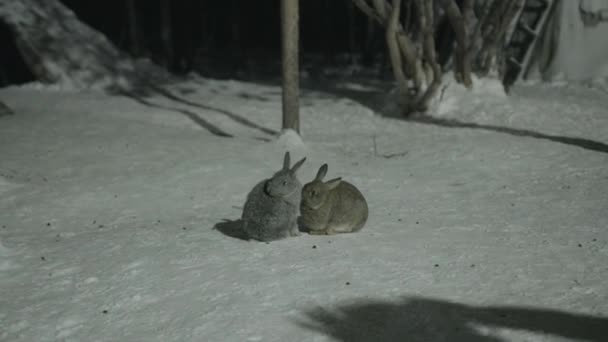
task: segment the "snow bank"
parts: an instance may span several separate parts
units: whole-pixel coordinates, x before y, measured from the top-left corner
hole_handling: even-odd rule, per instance
[[[66,92],[77,92],[82,91],[82,88],[78,86],[72,82],[65,82],[47,83],[43,83],[39,81],[32,81],[18,86],[24,89],[43,91]],[[94,90],[92,87],[87,90]]]
[[[491,102],[505,103],[507,100],[507,96],[501,81],[495,78],[478,78],[472,74],[473,82],[473,86],[470,90],[461,84],[456,82],[452,74],[449,74],[444,77],[448,80],[442,86],[440,90],[440,94],[431,105],[429,110],[430,114],[439,117],[449,117],[455,113],[461,112],[463,108],[469,107],[476,104]]]
[[[299,134],[295,131],[291,129],[287,129],[282,131],[282,132],[276,141],[276,145],[281,148],[290,151],[294,151],[300,153],[300,154],[305,153],[308,149],[306,145],[303,141]]]

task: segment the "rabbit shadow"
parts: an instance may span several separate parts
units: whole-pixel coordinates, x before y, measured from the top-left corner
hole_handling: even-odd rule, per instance
[[[302,220],[302,216],[298,216],[296,220],[298,229],[299,232],[302,233],[310,234],[310,229],[305,226]]]
[[[242,219],[232,220],[227,219],[223,219],[222,221],[215,224],[212,230],[216,230],[229,237],[241,240],[248,241],[249,237],[243,229],[243,223]]]
[[[213,230],[217,230],[224,235],[229,237],[245,241],[249,241],[250,239],[246,232],[243,229],[243,220],[241,219],[234,220],[226,219],[222,219],[222,221],[217,223],[213,226]],[[309,234],[310,230],[306,229],[301,222],[301,215],[297,219],[298,229],[301,233],[305,233]]]

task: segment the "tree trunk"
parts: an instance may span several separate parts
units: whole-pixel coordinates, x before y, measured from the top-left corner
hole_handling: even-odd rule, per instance
[[[137,64],[113,45],[105,36],[78,20],[74,13],[57,0],[0,0],[0,19],[9,26],[14,35],[17,47],[33,75],[39,80],[45,83],[57,83],[74,88],[94,88],[112,90],[126,90],[141,89],[148,81],[145,77],[165,78],[167,75],[154,66]]]
[[[299,0],[281,0],[282,41],[282,62],[283,84],[283,112],[282,129],[292,129],[299,133],[300,132],[299,121],[299,63],[298,59],[299,29],[299,20],[298,5]]]
[[[324,63],[328,65],[332,65],[335,56],[334,52],[335,50],[333,41],[334,39],[334,33],[335,31],[333,27],[334,20],[331,15],[332,11],[332,3],[336,0],[324,0],[323,7],[322,17],[323,19],[323,30],[326,34],[326,38],[322,40],[323,42]]]
[[[506,30],[525,0],[486,0],[482,1],[466,0],[410,0],[406,2],[402,0],[352,0],[356,7],[366,14],[369,19],[378,23],[386,28],[386,41],[390,53],[393,72],[400,94],[399,99],[405,115],[426,110],[437,95],[442,82],[443,72],[438,60],[435,42],[437,26],[435,16],[445,15],[450,29],[454,36],[447,43],[451,45],[455,39],[455,49],[447,49],[445,60],[454,59],[453,67],[456,80],[468,87],[473,87],[471,72],[483,75],[490,70],[495,70],[501,55]],[[473,7],[478,3],[477,12]],[[408,12],[404,15],[400,14],[404,11]]]
[[[422,72],[420,69],[420,65],[418,56],[416,52],[417,48],[415,44],[405,31],[402,25],[397,21],[396,33],[398,45],[402,55],[405,66],[405,73],[413,80],[415,89],[420,89],[422,86]],[[389,15],[392,11],[392,5],[390,5],[384,0],[373,0],[373,8],[369,6],[365,0],[353,0],[354,4],[371,19],[372,19],[381,25],[386,27],[388,25]],[[410,2],[408,2],[408,10],[409,6]]]
[[[198,27],[199,35],[199,41],[197,50],[200,51],[206,50],[210,44],[212,33],[212,27],[210,18],[211,18],[207,4],[207,0],[198,0],[199,22],[199,29]]]
[[[403,62],[401,56],[401,52],[399,49],[397,37],[397,30],[399,22],[401,5],[401,0],[392,0],[392,11],[390,14],[388,24],[386,28],[386,40],[393,72],[396,79],[400,95],[400,97],[406,97],[408,92],[408,84],[403,69]]]
[[[366,21],[364,41],[361,52],[362,58],[362,64],[366,66],[372,66],[377,52],[373,49],[375,40],[374,38],[375,32],[375,24],[373,19],[367,16]]]
[[[497,62],[498,58],[498,54],[501,49],[504,42],[505,34],[512,20],[519,10],[524,4],[525,0],[514,0],[504,1],[494,0],[488,7],[488,12],[479,25],[478,38],[480,42],[479,50],[475,53],[476,59],[476,66],[477,73],[483,76],[498,68]]]
[[[348,7],[347,11],[348,31],[348,48],[350,56],[349,57],[352,66],[356,63],[356,56],[355,56],[357,52],[355,35],[356,35],[355,29],[356,25],[355,22],[354,9],[354,5],[352,1],[348,1],[347,5]]]
[[[128,0],[126,1],[128,20],[128,28],[130,43],[130,49],[133,56],[138,57],[141,55],[142,51],[140,41],[138,19],[137,12],[135,4],[135,0]]]
[[[431,71],[430,79],[427,79],[428,87],[421,95],[416,103],[415,111],[426,111],[430,102],[437,92],[442,80],[442,71],[437,61],[435,48],[434,35],[434,0],[416,0],[416,6],[418,9],[422,37],[423,53],[425,60]]]
[[[456,78],[459,82],[461,82],[468,88],[472,87],[471,70],[470,60],[468,50],[468,42],[469,38],[468,31],[468,25],[462,12],[454,0],[443,0],[442,4],[445,10],[456,37],[456,48],[454,57],[455,63],[454,63]],[[471,1],[465,0],[463,7],[471,5]],[[468,13],[468,9],[463,8],[463,12],[465,9]]]
[[[230,43],[231,63],[235,71],[236,70],[243,70],[244,63],[246,59],[245,47],[242,42],[241,19],[242,14],[241,11],[242,5],[239,0],[230,0],[230,8],[229,12],[230,24],[229,22],[230,30]]]
[[[161,0],[160,4],[161,18],[161,39],[163,48],[164,58],[164,64],[166,68],[171,69],[174,67],[174,55],[173,51],[172,30],[171,0]]]

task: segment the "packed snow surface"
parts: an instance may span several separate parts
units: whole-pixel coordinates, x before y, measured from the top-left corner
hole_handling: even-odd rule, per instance
[[[365,84],[348,88],[359,95],[358,99],[314,90],[304,91],[301,103],[301,138],[291,130],[280,134],[280,89],[274,86],[196,78],[170,87],[167,93],[147,98],[112,97],[98,92],[65,92],[35,86],[0,89],[0,97],[16,114],[0,118],[0,341],[480,341],[608,341],[608,95],[598,90],[568,85],[525,85],[514,88],[510,97],[482,84],[473,93],[447,88],[431,120],[406,121],[377,114],[383,98],[368,91]],[[357,186],[367,198],[371,217],[360,233],[335,236],[300,236],[266,244],[243,239],[238,222],[247,191],[280,168],[285,149],[292,151],[292,160],[308,157],[298,174],[303,183],[310,181],[322,163],[329,163],[328,179],[339,176]]]

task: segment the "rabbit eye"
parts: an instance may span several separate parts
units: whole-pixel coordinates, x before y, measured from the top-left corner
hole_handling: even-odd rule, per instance
[[[286,181],[283,181],[282,184],[283,185],[285,186],[287,183]]]

